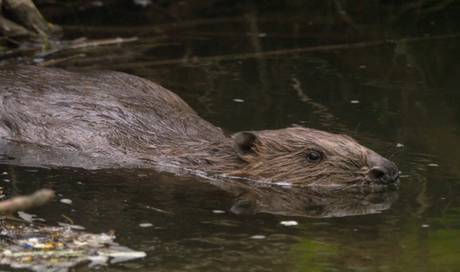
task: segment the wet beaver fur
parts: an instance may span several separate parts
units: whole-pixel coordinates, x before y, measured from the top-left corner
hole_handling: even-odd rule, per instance
[[[273,130],[239,132],[228,138],[220,128],[200,118],[196,112],[174,93],[150,81],[120,72],[106,71],[83,73],[71,72],[59,69],[28,66],[12,66],[0,68],[0,138],[9,143],[3,145],[3,149],[11,151],[13,144],[20,147],[23,156],[32,154],[38,164],[87,168],[146,167],[158,167],[163,165],[186,169],[273,182],[287,182],[307,184],[381,184],[392,183],[398,180],[399,172],[396,165],[347,136],[307,128],[297,127]]]

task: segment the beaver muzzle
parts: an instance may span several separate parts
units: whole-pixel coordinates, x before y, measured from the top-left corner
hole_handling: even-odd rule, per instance
[[[387,184],[394,183],[399,181],[400,172],[396,165],[391,161],[381,156],[376,153],[371,151],[368,156],[367,161],[369,169],[367,174],[367,178],[372,182],[383,184]]]

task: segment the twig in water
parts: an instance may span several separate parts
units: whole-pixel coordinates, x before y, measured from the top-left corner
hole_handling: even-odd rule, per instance
[[[55,194],[53,190],[47,189],[42,189],[30,195],[26,196],[20,196],[16,197],[0,202],[0,213],[4,213],[9,214],[19,211],[21,211],[41,206],[49,202],[54,198]]]
[[[308,47],[295,48],[275,50],[271,50],[260,52],[256,52],[211,56],[197,56],[192,59],[195,64],[200,63],[210,62],[229,61],[251,59],[263,57],[273,57],[298,54],[303,54],[315,52],[321,52],[356,49],[396,44],[402,42],[412,43],[426,41],[432,41],[456,38],[460,38],[460,33],[425,37],[412,37],[395,40],[384,40],[368,41],[353,43],[314,46]],[[176,59],[170,59],[149,61],[130,63],[123,63],[123,68],[132,68],[150,66],[170,65],[179,64],[186,64],[190,62],[190,60],[186,58],[180,58]]]
[[[55,59],[49,59],[51,60],[41,62],[36,65],[46,67],[49,66],[53,66],[67,61],[79,58],[83,58],[86,57],[86,54],[80,53],[82,54],[78,54],[67,57]]]
[[[108,45],[119,44],[137,41],[139,37],[134,37],[126,38],[116,37],[118,38],[105,39],[95,40],[85,41],[87,40],[81,41],[79,39],[79,41],[75,43],[71,43],[64,49],[76,49],[90,47],[104,46]]]

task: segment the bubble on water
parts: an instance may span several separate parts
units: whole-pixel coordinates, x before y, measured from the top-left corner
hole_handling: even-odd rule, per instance
[[[245,102],[245,100],[238,98],[234,98],[236,99],[233,99],[234,102],[241,103]]]
[[[404,144],[400,143],[398,143],[397,142],[396,147],[400,148],[404,147]]]
[[[104,3],[101,1],[93,1],[91,4],[96,7],[100,7],[104,6]]]
[[[358,100],[350,100],[350,103],[353,104],[358,104],[361,102]]]
[[[428,166],[431,167],[438,167],[439,165],[435,163],[429,163]]]
[[[293,220],[289,220],[291,221],[281,221],[280,224],[284,226],[297,226],[298,224],[298,222]]]
[[[143,228],[146,228],[153,227],[153,224],[151,223],[140,223],[139,226]]]
[[[262,240],[262,239],[266,239],[266,236],[264,235],[254,235],[250,236],[251,239]]]
[[[70,199],[64,199],[66,198],[60,200],[61,203],[71,205],[72,204],[72,200]]]
[[[422,224],[421,227],[424,228],[428,228],[431,226],[428,224]]]
[[[135,0],[133,1],[134,3],[135,4],[145,8],[146,7],[152,4],[152,1],[150,0]]]
[[[212,213],[217,214],[223,214],[226,212],[222,210],[213,210]]]

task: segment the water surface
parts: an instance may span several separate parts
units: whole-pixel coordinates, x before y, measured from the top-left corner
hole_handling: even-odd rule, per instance
[[[230,133],[242,130],[271,129],[299,125],[349,134],[367,146],[395,161],[403,172],[399,191],[381,198],[366,198],[358,193],[354,195],[355,210],[372,207],[359,216],[349,207],[342,207],[328,197],[316,197],[312,207],[302,204],[297,207],[273,207],[269,200],[256,215],[235,215],[230,212],[237,200],[231,190],[199,178],[183,177],[143,170],[115,170],[85,171],[77,169],[47,169],[1,165],[0,173],[5,171],[2,187],[11,194],[24,194],[43,187],[55,188],[60,198],[72,199],[72,205],[56,202],[31,212],[51,223],[66,222],[67,218],[93,232],[115,231],[121,244],[146,252],[148,256],[143,260],[109,266],[110,271],[348,271],[455,271],[460,265],[460,165],[460,91],[460,54],[459,7],[454,5],[436,9],[417,9],[412,6],[394,6],[373,1],[353,7],[344,7],[348,13],[341,13],[336,1],[305,4],[300,1],[272,2],[251,4],[216,1],[200,6],[192,1],[188,5],[158,4],[144,8],[124,1],[101,1],[103,5],[87,3],[48,4],[42,7],[46,16],[65,28],[65,40],[85,36],[93,39],[138,36],[138,41],[117,46],[86,48],[35,59],[39,61],[64,58],[54,66],[84,69],[109,69],[129,72],[158,82],[179,94],[202,116]],[[298,226],[283,226],[280,221],[298,221]],[[339,212],[331,213],[328,209],[332,204]],[[151,223],[153,227],[140,227],[141,223]],[[283,193],[275,190],[271,196]]]

